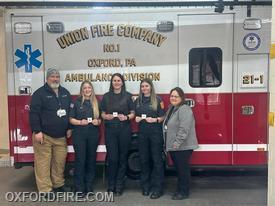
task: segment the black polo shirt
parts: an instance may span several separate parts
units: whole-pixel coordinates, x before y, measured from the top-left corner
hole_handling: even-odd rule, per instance
[[[82,97],[78,97],[71,106],[69,117],[79,120],[86,119],[86,120],[89,118],[95,119],[92,105],[90,101],[91,100],[86,100],[82,101]],[[92,130],[98,130],[99,126],[95,126],[91,123],[87,124],[89,125],[74,125],[74,130],[76,130],[78,132],[84,133],[89,132]],[[100,110],[99,113],[100,115]]]
[[[150,97],[144,97],[143,95],[142,100],[141,102],[139,98],[138,97],[135,101],[135,112],[136,116],[140,116],[141,117],[143,113],[144,115],[145,113],[146,117],[151,117],[153,118],[162,117],[166,114],[165,113],[163,109],[163,103],[160,97],[157,96],[157,110],[153,110],[152,106],[151,105]],[[139,125],[139,131],[142,132],[162,132],[162,123],[149,123],[145,121],[147,120],[141,120],[138,125]]]
[[[110,91],[104,94],[101,104],[101,110],[107,114],[113,114],[113,112],[117,112],[118,114],[122,114],[126,115],[130,114],[130,111],[134,111],[134,103],[132,99],[132,94],[131,94],[128,92],[122,92],[118,94],[116,94]],[[105,120],[105,124],[117,124],[121,122],[119,120],[116,116],[114,119],[110,120]],[[129,121],[124,121],[127,122],[131,122]]]

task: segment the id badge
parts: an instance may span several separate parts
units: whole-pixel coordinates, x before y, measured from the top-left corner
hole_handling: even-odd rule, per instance
[[[146,119],[147,115],[146,114],[142,114],[141,117],[142,119]]]
[[[57,116],[61,118],[61,117],[66,115],[66,110],[62,109],[58,109],[60,110],[57,110]]]
[[[112,116],[113,114],[113,117],[118,117],[118,112],[113,112]]]
[[[91,118],[93,117],[88,117],[87,119],[88,123],[91,123],[93,119]]]

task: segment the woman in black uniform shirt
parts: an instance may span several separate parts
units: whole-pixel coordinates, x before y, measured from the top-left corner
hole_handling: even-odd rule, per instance
[[[105,122],[105,138],[107,150],[107,158],[108,166],[107,170],[108,174],[108,192],[114,192],[118,196],[122,195],[124,187],[124,183],[126,170],[127,166],[127,156],[130,143],[131,139],[131,126],[130,121],[134,116],[134,105],[132,99],[132,95],[126,91],[124,79],[122,75],[118,73],[113,74],[111,79],[109,92],[105,93],[103,97],[101,106],[102,110],[102,117]]]
[[[71,105],[70,118],[70,123],[74,125],[73,136],[73,144],[75,152],[75,174],[74,176],[75,192],[81,192],[83,196],[86,193],[93,193],[93,183],[95,178],[96,162],[96,152],[98,144],[99,134],[99,126],[101,122],[100,118],[100,113],[97,99],[96,99],[94,91],[92,84],[88,81],[84,81],[81,85],[80,90],[80,97]]]
[[[135,102],[135,108],[136,120],[139,124],[139,151],[141,163],[141,179],[142,193],[144,196],[148,196],[151,188],[152,193],[150,197],[152,199],[156,199],[162,196],[163,192],[163,187],[164,171],[162,157],[163,146],[162,127],[161,122],[163,121],[165,113],[163,110],[163,103],[161,99],[155,93],[154,87],[152,81],[149,79],[143,79],[140,84],[140,89],[139,96]],[[150,161],[151,159],[153,164],[152,171],[150,171],[151,166]]]

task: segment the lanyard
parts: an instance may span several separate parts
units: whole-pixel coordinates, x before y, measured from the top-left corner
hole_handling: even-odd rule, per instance
[[[61,108],[61,101],[59,97],[60,97],[59,91],[58,89],[58,94],[57,94],[53,91],[55,97],[58,103],[60,110]]]

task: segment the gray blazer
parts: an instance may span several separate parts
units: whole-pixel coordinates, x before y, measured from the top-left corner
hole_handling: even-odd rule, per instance
[[[195,149],[198,148],[198,144],[196,135],[195,126],[195,121],[193,113],[190,107],[186,105],[182,105],[178,107],[175,107],[173,112],[170,117],[167,123],[167,128],[165,125],[167,116],[172,108],[172,107],[169,108],[166,114],[165,120],[163,122],[163,129],[165,145],[166,151],[175,151]]]

